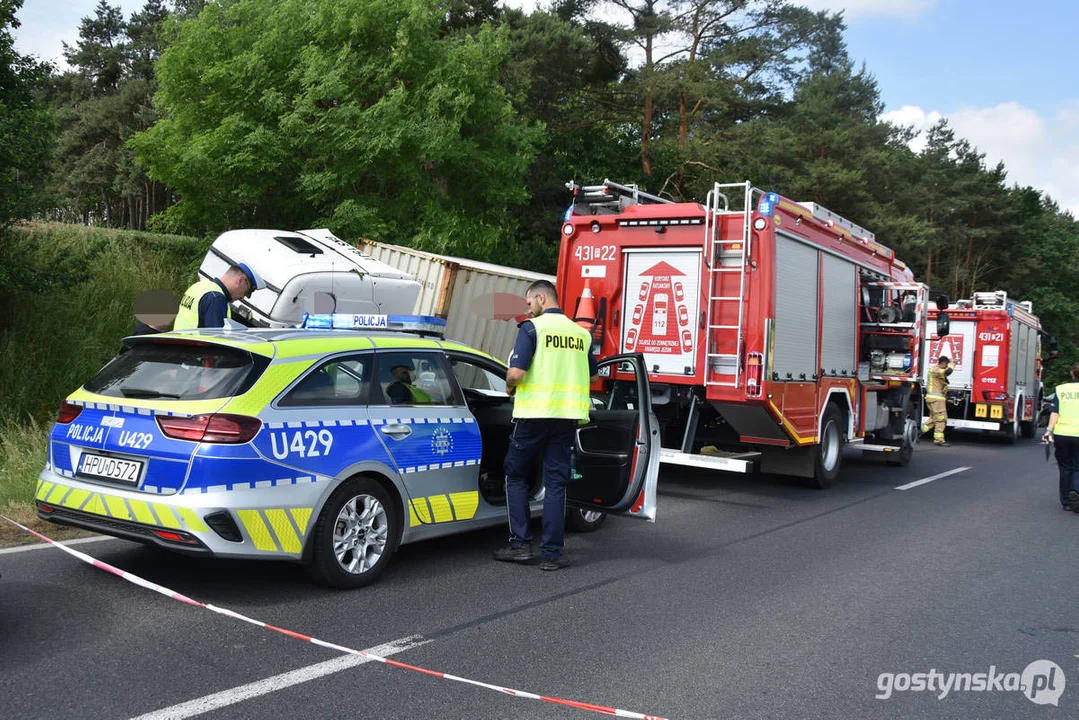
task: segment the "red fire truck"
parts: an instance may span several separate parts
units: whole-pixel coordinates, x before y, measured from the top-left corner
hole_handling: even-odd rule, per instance
[[[774,473],[811,478],[814,485],[825,488],[836,483],[844,445],[858,446],[903,466],[909,461],[919,434],[922,347],[926,333],[928,288],[868,231],[814,203],[797,203],[746,183],[716,184],[704,202],[674,202],[644,192],[635,186],[606,181],[593,187],[567,183],[574,200],[564,219],[557,277],[561,304],[576,321],[591,330],[596,354],[642,353],[647,360],[656,414],[662,427],[662,462],[728,471]],[[618,382],[617,371],[600,383]]]
[[[942,354],[952,360],[954,367],[947,394],[948,428],[997,432],[1013,441],[1019,434],[1028,439],[1034,437],[1042,400],[1041,324],[1032,311],[1031,302],[1015,302],[1003,291],[973,293],[973,297],[950,304],[946,310],[950,327],[946,335],[927,337],[924,352],[927,358],[923,372],[927,372]],[[928,318],[935,320],[941,311],[931,307]],[[923,418],[928,413],[923,406]]]

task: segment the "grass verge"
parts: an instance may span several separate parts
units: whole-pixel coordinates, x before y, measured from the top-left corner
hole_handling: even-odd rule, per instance
[[[38,476],[46,462],[48,426],[31,419],[24,422],[3,421],[0,425],[0,514],[5,516],[50,538],[59,540],[90,536],[90,532],[58,525],[38,519],[33,502]],[[38,538],[0,519],[0,547],[39,543]]]

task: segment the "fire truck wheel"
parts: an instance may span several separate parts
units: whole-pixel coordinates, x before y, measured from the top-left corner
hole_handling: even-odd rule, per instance
[[[816,487],[823,489],[834,487],[837,483],[841,464],[843,439],[842,426],[842,414],[834,404],[829,403],[824,413],[822,420],[820,442],[814,447],[814,475],[813,482]]]
[[[913,449],[919,438],[921,432],[920,425],[916,419],[914,405],[908,404],[905,414],[905,428],[900,453],[892,453],[888,455],[889,459],[888,464],[892,466],[901,467],[906,467],[909,463],[913,455]]]

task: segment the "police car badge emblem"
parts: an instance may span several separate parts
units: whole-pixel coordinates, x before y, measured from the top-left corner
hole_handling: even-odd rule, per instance
[[[453,438],[449,431],[443,427],[438,427],[432,435],[431,442],[432,452],[439,456],[444,456],[451,452],[453,448]]]

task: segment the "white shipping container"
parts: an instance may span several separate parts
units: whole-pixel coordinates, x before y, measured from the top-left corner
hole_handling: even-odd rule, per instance
[[[488,353],[503,362],[508,360],[516,337],[518,320],[528,313],[523,297],[529,285],[536,280],[546,280],[555,284],[554,276],[462,258],[439,255],[392,244],[364,241],[363,251],[379,261],[413,276],[421,283],[421,289],[413,312],[445,318],[447,322],[447,337]]]

